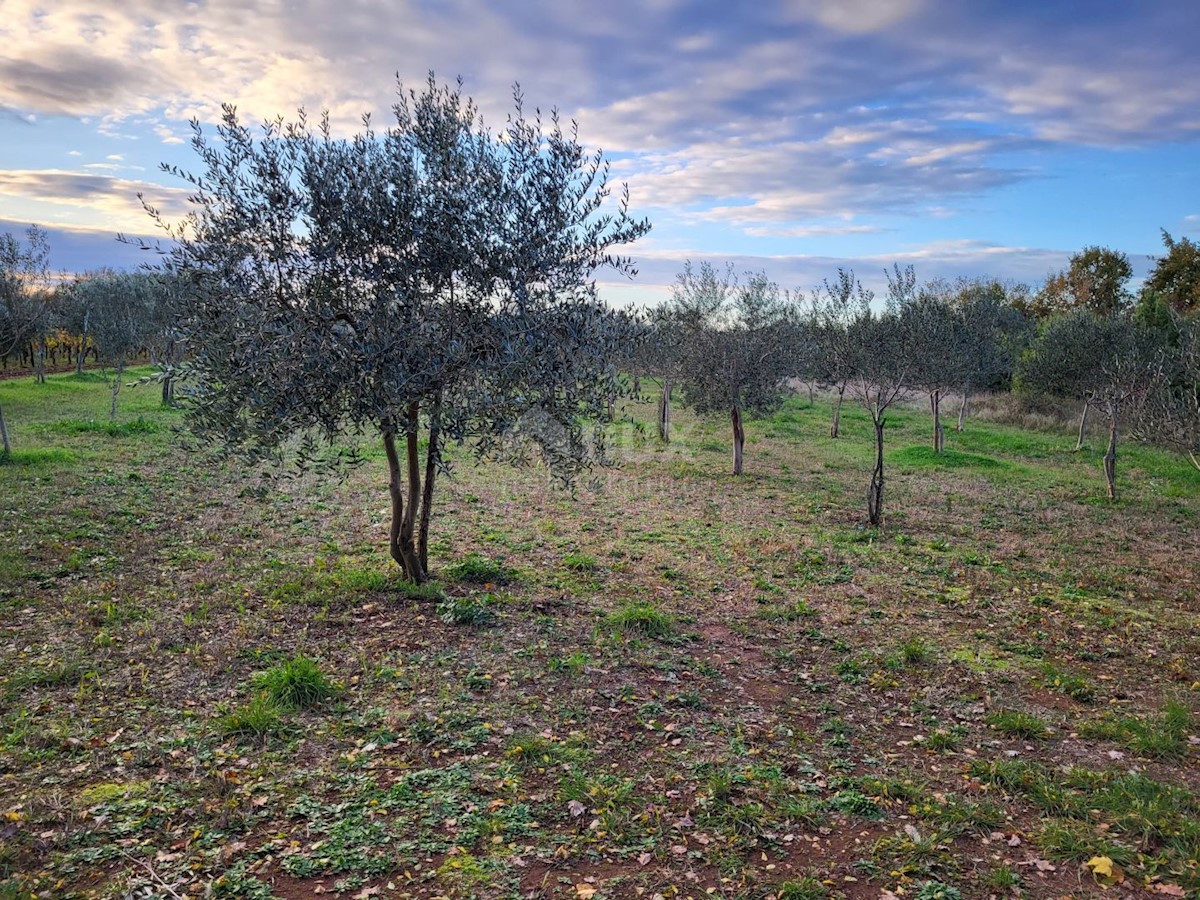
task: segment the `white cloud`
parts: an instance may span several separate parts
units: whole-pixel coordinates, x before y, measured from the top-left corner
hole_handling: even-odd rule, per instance
[[[33,170],[10,170],[0,170],[0,198],[5,198],[6,215],[13,216],[8,210],[26,210],[39,214],[22,217],[92,230],[144,232],[153,230],[153,224],[138,198],[139,192],[170,219],[181,217],[187,210],[188,190],[165,187],[155,183],[118,177],[94,171],[81,172],[55,169]]]

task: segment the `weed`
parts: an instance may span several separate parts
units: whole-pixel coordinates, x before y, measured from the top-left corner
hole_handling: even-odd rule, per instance
[[[840,812],[857,816],[863,818],[876,820],[883,818],[883,811],[875,801],[858,790],[850,788],[838,792],[829,800],[829,806]]]
[[[1023,738],[1031,740],[1039,740],[1048,737],[1048,727],[1040,718],[1019,710],[997,710],[985,716],[985,722],[997,731],[1006,736]]]
[[[547,662],[547,669],[552,672],[565,672],[575,675],[582,673],[590,662],[590,657],[582,651],[576,651],[566,656],[558,656],[550,658]]]
[[[914,900],[962,900],[961,891],[956,887],[933,881],[926,881],[919,884],[913,895]]]
[[[1000,865],[988,873],[984,880],[985,884],[997,891],[1007,893],[1019,888],[1022,882],[1021,876],[1012,868],[1007,865]]]
[[[958,863],[952,848],[953,835],[943,831],[931,831],[925,835],[913,825],[906,825],[904,831],[889,837],[882,838],[875,844],[875,852],[887,861],[893,871],[906,875],[928,875],[937,870],[953,870]]]
[[[234,709],[218,718],[218,727],[225,736],[248,737],[262,737],[281,733],[284,729],[278,706],[270,696],[261,695],[252,699],[248,704]]]
[[[918,636],[913,636],[900,645],[899,649],[900,657],[906,665],[917,665],[929,662],[933,655],[933,649],[924,639]]]
[[[504,585],[516,580],[516,575],[514,571],[500,562],[485,558],[477,554],[469,554],[457,563],[445,568],[445,574],[452,580],[464,583]]]
[[[822,900],[826,897],[828,892],[826,886],[819,880],[811,876],[804,876],[799,879],[790,880],[777,885],[773,893],[777,900]]]
[[[494,626],[498,621],[495,612],[490,608],[495,599],[489,594],[449,598],[440,603],[437,608],[439,615],[443,621],[453,625],[481,628]]]
[[[924,746],[934,750],[947,751],[958,749],[966,735],[966,728],[960,725],[956,725],[949,728],[936,728],[931,730],[924,742]]]
[[[673,637],[675,633],[675,622],[669,615],[648,603],[632,603],[621,608],[607,617],[606,622],[614,631],[627,636],[635,636],[662,639]]]
[[[758,611],[758,616],[769,621],[784,623],[789,623],[816,616],[818,612],[802,599],[798,599],[788,604],[768,604]]]
[[[1135,851],[1126,845],[1100,833],[1086,822],[1074,820],[1053,820],[1046,824],[1037,838],[1037,842],[1048,857],[1055,860],[1081,862],[1095,856],[1107,856],[1119,865],[1130,866],[1136,859]]]
[[[311,658],[300,656],[286,661],[256,675],[254,681],[277,706],[303,708],[313,706],[336,695],[339,689],[321,670],[317,663]]]
[[[599,564],[595,557],[579,552],[571,552],[564,555],[563,561],[564,566],[570,570],[581,573],[591,573],[599,570]]]
[[[1047,661],[1040,666],[1040,682],[1043,687],[1049,690],[1054,690],[1065,694],[1080,702],[1089,703],[1096,697],[1093,685],[1087,679],[1081,675],[1061,669],[1052,662]]]

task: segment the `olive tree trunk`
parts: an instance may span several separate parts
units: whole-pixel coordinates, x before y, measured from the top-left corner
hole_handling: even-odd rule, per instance
[[[428,555],[428,538],[431,520],[432,503],[437,470],[440,460],[440,440],[442,395],[440,391],[435,397],[430,416],[430,426],[425,471],[425,479],[419,519],[417,550],[422,570],[428,575],[429,570]]]
[[[968,407],[969,397],[969,392],[964,388],[960,407],[957,418],[957,423],[956,430],[961,433],[964,429],[964,425]]]
[[[886,420],[880,416],[873,419],[874,424],[876,457],[875,463],[868,492],[868,512],[870,524],[876,527],[881,526],[883,519],[884,482],[884,429]]]
[[[1109,437],[1107,449],[1103,460],[1107,486],[1107,492],[1109,500],[1115,500],[1117,496],[1115,479],[1116,475],[1117,444],[1118,436],[1118,407],[1116,403],[1111,401],[1108,405],[1109,423]]]
[[[2,406],[0,406],[0,443],[2,447],[1,453],[5,456],[11,455],[11,446],[9,434],[3,412]]]
[[[110,417],[110,421],[115,421],[117,409],[117,400],[121,385],[121,381],[125,365],[125,360],[122,356],[118,361],[115,375],[113,381],[111,392]]]
[[[428,540],[436,474],[440,459],[441,395],[435,397],[430,413],[428,449],[425,461],[425,479],[422,485],[419,445],[419,404],[411,404],[406,411],[407,420],[404,426],[404,460],[396,443],[400,433],[394,424],[387,423],[381,431],[389,470],[389,493],[391,509],[389,536],[389,552],[408,580],[419,585],[429,579]]]
[[[1090,406],[1090,400],[1085,399],[1080,419],[1078,431],[1077,444],[1075,450],[1079,452],[1083,447],[1084,438]]]
[[[930,392],[930,402],[934,425],[933,434],[933,448],[935,453],[942,453],[944,449],[944,430],[940,415],[940,410],[941,394],[940,390],[934,390]]]
[[[665,443],[670,443],[671,421],[671,384],[669,376],[663,376],[662,381],[662,387],[658,407],[657,427],[659,439]]]
[[[739,405],[734,404],[731,409],[731,417],[733,440],[733,475],[740,476],[743,470],[744,430],[742,420],[742,414]]]
[[[838,386],[837,398],[834,405],[830,434],[831,438],[836,438],[839,436],[841,411],[845,393],[847,387],[847,383],[844,379]]]

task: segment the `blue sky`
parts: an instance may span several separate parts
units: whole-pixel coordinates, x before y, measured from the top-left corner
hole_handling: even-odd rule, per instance
[[[183,185],[157,170],[162,161],[193,168],[188,119],[211,125],[225,101],[253,120],[328,108],[337,126],[352,132],[364,111],[385,117],[395,92],[395,75],[418,86],[431,68],[447,80],[461,74],[489,123],[503,124],[514,82],[521,82],[528,106],[556,107],[579,123],[581,142],[607,151],[616,179],[628,181],[634,210],[651,218],[655,230],[631,250],[642,272],[634,284],[603,284],[609,299],[647,301],[662,297],[685,259],[732,260],[739,269],[764,269],[785,288],[809,290],[841,264],[877,286],[890,262],[913,263],[920,278],[989,275],[1038,283],[1077,249],[1097,243],[1127,252],[1140,274],[1160,247],[1159,228],[1192,237],[1200,231],[1200,12],[1190,2],[934,2],[930,0],[793,0],[739,4],[701,0],[615,0],[602,5],[549,0],[130,0],[110,5],[88,0],[5,0],[0,27],[0,231],[20,231],[33,221],[51,230],[55,266],[71,271],[136,264],[140,256],[114,240],[115,233],[152,234],[138,191],[173,216],[187,209]]]

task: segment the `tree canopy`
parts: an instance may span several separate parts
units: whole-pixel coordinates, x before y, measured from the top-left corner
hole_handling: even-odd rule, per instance
[[[423,581],[428,570],[427,538],[435,475],[445,468],[444,441],[469,442],[477,454],[524,461],[531,447],[567,482],[605,454],[601,432],[586,433],[587,422],[604,422],[618,380],[612,355],[636,335],[629,317],[610,312],[596,299],[593,272],[604,266],[632,275],[632,261],[612,250],[647,233],[649,224],[628,214],[626,194],[611,204],[607,164],[599,152],[588,155],[557,115],[526,117],[518,90],[515,109],[501,135],[491,134],[459,86],[442,86],[431,76],[422,92],[401,90],[393,125],[377,133],[369,122],[351,139],[333,136],[327,117],[314,127],[302,113],[297,122],[270,122],[257,134],[228,106],[213,141],[193,122],[200,174],[166,167],[193,186],[193,209],[182,223],[166,228],[175,241],[164,267],[184,283],[180,331],[191,357],[182,369],[195,385],[186,410],[194,433],[253,460],[277,458],[300,440],[302,465],[348,432],[375,431],[382,435],[389,462],[392,509],[391,553],[411,580]],[[423,473],[419,458],[421,442],[427,447]]]

